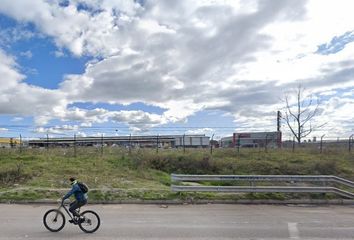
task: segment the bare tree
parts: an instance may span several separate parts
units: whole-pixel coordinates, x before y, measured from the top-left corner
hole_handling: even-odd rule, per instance
[[[290,101],[290,97],[289,93],[285,95],[285,102],[286,106],[285,115],[283,118],[294,136],[297,142],[301,144],[301,140],[310,134],[316,129],[323,127],[325,124],[317,126],[313,124],[314,117],[319,114],[319,108],[320,102],[318,98],[314,98],[312,94],[306,95],[305,93],[305,89],[300,83],[298,86],[292,93],[295,98],[295,103],[291,104]]]

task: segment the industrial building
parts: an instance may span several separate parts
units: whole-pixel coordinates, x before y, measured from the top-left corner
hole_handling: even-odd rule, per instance
[[[103,146],[144,147],[150,147],[171,148],[178,148],[182,147],[189,148],[204,148],[209,146],[209,137],[204,135],[150,135],[148,136],[124,136],[102,137],[76,137],[54,138],[42,138],[35,140],[29,140],[28,145],[31,147],[55,147],[59,146],[63,147],[76,146]]]
[[[16,146],[20,144],[20,140],[15,138],[0,138],[0,147],[3,148],[10,148]]]
[[[251,147],[249,148],[263,147],[267,146],[268,147],[281,147],[282,141],[282,135],[280,131],[278,132],[249,132],[237,133],[233,133],[233,136],[227,137],[222,138],[220,141],[220,146],[223,147]]]

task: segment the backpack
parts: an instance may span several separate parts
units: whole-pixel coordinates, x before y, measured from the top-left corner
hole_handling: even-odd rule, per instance
[[[84,183],[82,182],[78,182],[78,186],[79,186],[81,190],[84,194],[88,192],[89,190],[88,186]]]

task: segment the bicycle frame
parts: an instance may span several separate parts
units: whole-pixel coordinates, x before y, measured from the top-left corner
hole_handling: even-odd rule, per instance
[[[80,213],[81,207],[76,210],[80,217],[79,219],[76,219],[74,214],[69,211],[68,204],[64,202],[61,202],[58,208],[48,210],[44,215],[43,220],[45,226],[49,231],[53,232],[57,232],[61,230],[64,226],[66,222],[64,210],[70,218],[69,222],[79,226],[80,229],[86,233],[93,233],[99,228],[100,224],[100,219],[99,215],[95,212],[91,210],[87,210]],[[52,223],[56,224],[58,220],[59,225],[53,227],[49,225]],[[55,215],[47,215],[54,213],[55,211]],[[64,211],[60,209],[63,207]]]
[[[60,211],[61,208],[63,208],[67,214],[68,214],[72,221],[74,218],[74,217],[65,205],[64,202],[65,201],[61,202],[61,203],[58,209]],[[79,213],[80,212],[80,208],[77,209],[79,209],[78,212]],[[56,216],[57,218],[57,215]]]

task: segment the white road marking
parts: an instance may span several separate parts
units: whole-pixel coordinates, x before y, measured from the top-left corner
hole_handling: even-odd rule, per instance
[[[290,239],[299,239],[299,231],[297,225],[297,223],[290,223],[289,221],[288,226],[288,228]]]

